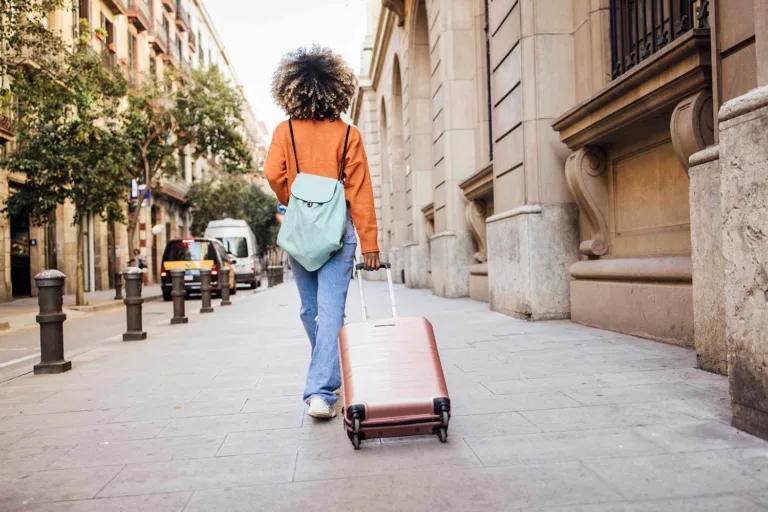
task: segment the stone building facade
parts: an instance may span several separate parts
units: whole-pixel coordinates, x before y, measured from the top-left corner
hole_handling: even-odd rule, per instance
[[[160,77],[169,66],[180,70],[183,79],[194,69],[216,64],[242,93],[237,77],[214,26],[201,0],[72,0],[59,11],[49,14],[49,28],[60,30],[67,40],[77,36],[78,19],[85,18],[94,27],[102,27],[107,35],[95,34],[93,44],[109,65],[121,68],[133,86],[152,73]],[[10,219],[0,216],[0,302],[35,293],[31,278],[43,268],[57,268],[69,276],[75,276],[77,237],[71,205],[62,205],[52,214],[48,224],[41,227],[30,226],[26,219]],[[158,189],[151,191],[151,200],[142,209],[137,243],[148,264],[148,283],[157,280],[164,247],[168,239],[189,235],[191,209],[184,199],[189,185],[210,173],[212,166],[204,158],[194,162],[186,150],[179,155],[179,163],[183,171],[178,179],[164,181]],[[96,217],[86,220],[84,252],[86,292],[114,287],[114,274],[131,263],[125,225],[109,225]],[[243,131],[253,151],[256,162],[265,149],[266,128],[255,117],[245,96]],[[12,106],[0,105],[0,139],[4,151],[10,150],[15,136]],[[11,176],[0,168],[0,204],[6,199],[23,180],[22,176]],[[76,281],[72,278],[67,280],[67,293],[74,293]],[[127,201],[131,190],[131,183],[125,183]]]
[[[768,148],[768,82],[768,2],[764,0],[369,0],[368,34],[363,45],[361,83],[351,114],[364,135],[375,185],[381,247],[407,286],[429,288],[437,295],[487,301],[491,309],[530,320],[569,318],[585,324],[696,348],[702,369],[730,374],[738,425],[766,436],[768,403],[766,284]]]

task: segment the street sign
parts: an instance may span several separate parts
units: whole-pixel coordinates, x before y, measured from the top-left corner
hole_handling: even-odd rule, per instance
[[[140,196],[147,188],[146,184],[141,183],[136,179],[131,179],[130,202],[135,204]],[[147,190],[146,195],[142,204],[142,207],[149,207],[151,195],[151,190]]]
[[[287,210],[287,207],[278,202],[278,204],[277,208],[279,213],[281,214],[285,214]]]

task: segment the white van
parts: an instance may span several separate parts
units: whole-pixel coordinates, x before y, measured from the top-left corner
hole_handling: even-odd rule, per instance
[[[237,283],[248,283],[252,289],[256,288],[260,285],[261,263],[258,256],[259,250],[255,236],[247,222],[242,220],[228,218],[222,220],[210,221],[205,231],[204,237],[217,239],[222,242],[227,250],[233,256]]]

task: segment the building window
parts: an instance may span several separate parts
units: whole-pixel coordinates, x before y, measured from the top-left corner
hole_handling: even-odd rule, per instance
[[[129,32],[128,37],[128,73],[129,83],[134,87],[138,85],[137,77],[138,75],[137,63],[136,48],[137,41],[135,36]]]
[[[610,0],[612,75],[615,79],[684,34],[694,29],[709,29],[708,19],[710,0]]]

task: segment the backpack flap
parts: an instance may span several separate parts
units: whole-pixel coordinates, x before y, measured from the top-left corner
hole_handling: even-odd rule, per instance
[[[291,195],[297,199],[301,200],[308,203],[322,204],[330,202],[333,198],[336,192],[337,188],[343,189],[343,185],[337,179],[304,173],[298,174],[291,187]]]

